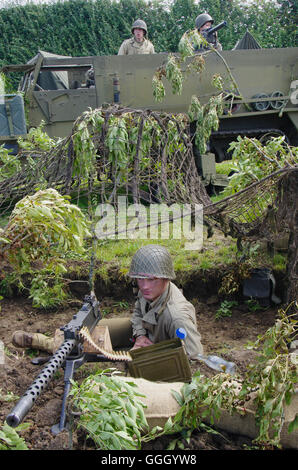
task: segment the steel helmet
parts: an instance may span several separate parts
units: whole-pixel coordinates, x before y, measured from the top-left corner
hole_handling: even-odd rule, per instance
[[[141,19],[137,19],[133,24],[131,29],[132,35],[135,28],[138,28],[143,29],[145,33],[146,36],[147,32],[147,27],[146,23],[142,20]]]
[[[205,23],[210,21],[212,24],[214,21],[210,15],[206,13],[198,15],[195,21],[195,25],[198,30],[202,27]]]
[[[129,273],[128,275],[132,278],[149,278],[154,277],[158,278],[173,279],[176,277],[173,267],[172,260],[170,254],[166,248],[162,246],[158,245],[145,245],[138,250],[133,257],[132,260]]]

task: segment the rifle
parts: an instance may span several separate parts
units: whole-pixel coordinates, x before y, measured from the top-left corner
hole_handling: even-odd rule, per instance
[[[38,397],[48,385],[56,372],[61,367],[65,367],[64,380],[65,385],[60,418],[60,422],[52,427],[53,434],[57,434],[66,428],[66,403],[71,384],[71,380],[76,369],[86,362],[101,362],[123,360],[131,360],[129,354],[119,353],[108,353],[98,347],[100,354],[87,353],[83,351],[83,342],[93,330],[101,318],[99,303],[93,291],[90,295],[85,296],[83,305],[77,314],[76,313],[68,324],[60,328],[64,333],[64,342],[54,354],[47,364],[21,398],[6,419],[7,424],[12,427],[18,426],[32,407]],[[90,337],[89,342],[93,343]]]
[[[216,40],[217,40],[215,33],[219,30],[227,25],[227,23],[226,21],[222,21],[222,22],[215,26],[207,29],[203,30],[201,34],[202,34],[205,39],[210,43],[212,44],[216,44]]]

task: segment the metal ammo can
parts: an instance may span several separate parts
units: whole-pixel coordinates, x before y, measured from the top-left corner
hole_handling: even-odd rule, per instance
[[[129,351],[133,361],[128,363],[129,374],[133,377],[146,379],[150,381],[175,382],[191,382],[191,371],[189,361],[182,341],[178,338],[167,340],[149,346]]]

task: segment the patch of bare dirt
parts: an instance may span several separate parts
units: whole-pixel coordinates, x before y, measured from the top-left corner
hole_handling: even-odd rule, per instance
[[[33,351],[24,350],[14,347],[11,341],[13,332],[17,330],[24,330],[30,332],[37,332],[52,335],[57,328],[66,324],[80,307],[81,303],[75,303],[66,309],[47,311],[32,308],[31,300],[21,297],[1,300],[0,323],[0,339],[5,345],[5,364],[0,366],[0,387],[3,396],[10,392],[20,397],[27,389],[44,366],[35,366],[31,362]],[[278,310],[274,308],[252,313],[243,303],[233,308],[232,316],[216,320],[215,313],[219,306],[219,300],[216,296],[210,297],[205,301],[199,300],[194,294],[192,298],[188,297],[196,306],[198,326],[206,354],[216,354],[228,360],[235,362],[239,371],[244,373],[248,364],[255,360],[254,353],[245,349],[244,345],[249,341],[255,341],[258,335],[262,334],[274,324]],[[23,421],[31,423],[31,427],[22,434],[29,448],[33,450],[60,450],[69,448],[69,437],[67,431],[54,436],[50,428],[59,421],[64,386],[63,379],[63,371],[61,368],[48,387],[38,399]],[[237,450],[242,449],[243,443],[251,444],[249,440],[239,436],[228,435],[227,433],[213,434],[205,432],[197,432],[192,437],[189,444],[185,443],[186,449],[197,450]],[[144,449],[160,450],[166,449],[173,436],[166,436],[144,445]],[[120,304],[110,297],[101,299],[101,308],[113,316],[113,307],[118,314]],[[85,439],[74,433],[72,445],[74,449],[82,450],[88,448],[92,448]],[[4,423],[6,417],[12,409],[15,403],[1,401],[0,424]],[[92,372],[92,368],[100,366],[92,364],[87,364],[77,371],[76,378]],[[203,364],[199,366],[203,374],[210,376],[215,372]],[[132,312],[122,309],[121,314],[127,315]],[[192,365],[193,371],[199,367]],[[128,302],[126,297],[122,302]]]

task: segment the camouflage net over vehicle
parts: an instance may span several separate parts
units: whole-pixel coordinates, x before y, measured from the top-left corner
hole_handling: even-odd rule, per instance
[[[0,178],[0,206],[3,212],[7,211],[18,199],[33,192],[38,188],[43,189],[50,187],[56,188],[60,193],[80,196],[93,194],[97,194],[100,202],[116,203],[118,194],[131,195],[134,202],[146,201],[151,202],[194,202],[208,204],[210,200],[196,170],[188,128],[189,124],[185,115],[171,115],[148,111],[141,111],[115,107],[93,110],[84,113],[75,123],[71,134],[48,151],[37,149],[23,150],[19,159],[22,163],[20,169],[8,178]]]
[[[204,208],[204,220],[216,226],[226,234],[234,237],[253,240],[260,239],[273,241],[292,231],[297,207],[297,177],[298,165],[292,162],[235,194],[216,203],[212,202],[198,174],[193,154],[193,138],[190,134],[189,121],[186,115],[161,113],[148,110],[135,110],[112,106],[88,111],[76,120],[71,134],[47,151],[37,148],[22,151],[16,162],[12,156],[3,168],[8,170],[0,172],[0,206],[2,213],[10,210],[17,200],[34,192],[38,189],[55,188],[62,194],[68,194],[79,199],[86,197],[94,203],[108,202],[116,204],[118,195],[126,195],[133,203],[181,203],[202,204]]]
[[[74,203],[83,201],[88,209],[104,202],[116,204],[119,195],[126,196],[131,203],[164,203],[168,205],[175,203],[203,204],[204,222],[209,226],[215,226],[225,233],[239,240],[261,240],[274,241],[289,234],[287,278],[291,279],[287,297],[295,300],[298,281],[297,277],[298,227],[297,217],[298,166],[294,159],[272,173],[230,196],[216,203],[212,202],[198,174],[193,153],[193,137],[190,133],[189,121],[186,115],[174,115],[146,110],[135,110],[114,106],[85,112],[75,123],[71,134],[54,145],[50,142],[48,147],[42,150],[39,142],[33,140],[32,148],[23,149],[18,156],[7,155],[0,163],[0,207],[2,215],[10,211],[17,201],[41,189],[54,188],[62,195],[70,195]]]
[[[258,240],[262,239],[273,242],[284,237],[286,232],[288,234],[294,222],[293,215],[297,209],[297,183],[295,189],[293,186],[298,173],[298,166],[289,166],[280,169],[247,187],[231,196],[225,198],[218,202],[210,204],[204,207],[204,215],[216,221],[218,226],[225,234],[233,237],[254,240]],[[293,192],[289,189],[292,187]]]

